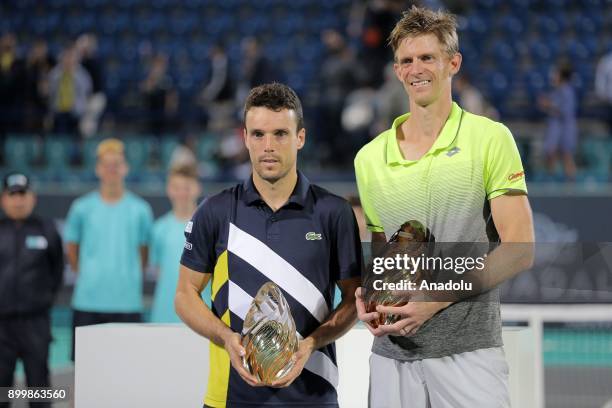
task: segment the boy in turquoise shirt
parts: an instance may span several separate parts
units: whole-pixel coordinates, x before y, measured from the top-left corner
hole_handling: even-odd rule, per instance
[[[150,252],[151,266],[156,269],[158,278],[155,293],[151,316],[151,322],[162,323],[181,323],[180,319],[176,314],[174,308],[174,299],[178,278],[179,263],[185,242],[184,231],[189,228],[188,223],[197,206],[197,199],[201,191],[198,181],[197,171],[194,166],[185,165],[174,167],[169,171],[166,192],[173,209],[161,217],[154,223]]]
[[[101,142],[97,150],[96,174],[100,181],[100,188],[77,199],[72,205],[68,214],[64,231],[70,266],[77,275],[72,301],[73,315],[73,327],[110,322],[141,322],[142,302],[142,287],[143,267],[147,262],[147,245],[149,241],[153,218],[151,207],[144,200],[125,189],[124,181],[129,169],[125,159],[123,142],[116,139],[108,139]]]

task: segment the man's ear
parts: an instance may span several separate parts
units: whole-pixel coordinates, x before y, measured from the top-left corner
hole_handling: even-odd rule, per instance
[[[306,130],[307,129],[303,128],[299,130],[297,136],[298,140],[298,144],[297,146],[298,150],[303,148],[304,144],[305,146],[306,136]]]
[[[450,60],[451,69],[450,70],[450,76],[457,74],[461,66],[462,59],[462,55],[458,52],[453,55],[453,56]]]

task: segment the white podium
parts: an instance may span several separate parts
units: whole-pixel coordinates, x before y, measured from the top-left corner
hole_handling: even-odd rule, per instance
[[[118,407],[202,407],[208,376],[208,341],[194,333],[184,325],[132,324],[104,324],[91,326],[77,327],[76,332],[75,377],[75,404],[76,408]],[[368,377],[369,369],[368,362],[372,340],[371,334],[364,328],[355,327],[336,343],[340,383],[338,387],[339,403],[342,408],[367,408]],[[524,328],[504,328],[503,332],[506,354],[510,367],[510,388],[513,407],[534,407],[534,362],[531,330]]]

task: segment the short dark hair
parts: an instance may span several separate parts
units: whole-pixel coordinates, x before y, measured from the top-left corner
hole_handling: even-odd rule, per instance
[[[246,125],[246,115],[249,110],[254,107],[264,107],[277,112],[285,109],[294,111],[297,119],[297,131],[301,130],[304,126],[303,111],[301,102],[295,91],[288,86],[284,84],[274,82],[257,86],[250,91],[245,103],[243,118]]]

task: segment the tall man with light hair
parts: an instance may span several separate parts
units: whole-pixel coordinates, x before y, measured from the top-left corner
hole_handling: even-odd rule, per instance
[[[67,218],[64,232],[67,243],[68,260],[72,269],[77,275],[72,301],[73,313],[73,327],[112,322],[141,322],[142,302],[142,283],[144,267],[147,263],[149,237],[153,222],[152,208],[144,200],[126,189],[124,182],[129,170],[124,153],[124,145],[119,139],[106,139],[99,144],[97,152],[96,174],[100,181],[99,189],[76,199],[71,206]],[[74,336],[73,338],[73,358],[74,356]]]
[[[370,361],[370,406],[374,408],[395,406],[410,407],[460,408],[458,407],[509,407],[508,370],[503,349],[498,295],[495,285],[531,265],[533,256],[531,251],[516,251],[517,246],[505,243],[531,243],[534,239],[532,220],[522,164],[515,142],[509,130],[504,125],[466,111],[452,101],[451,81],[461,65],[455,19],[451,14],[414,7],[405,13],[390,35],[389,42],[394,52],[394,72],[409,97],[410,112],[396,118],[391,127],[362,148],[355,158],[356,177],[361,200],[373,243],[386,241],[405,221],[416,220],[425,226],[437,242],[501,243],[500,247],[489,253],[482,271],[465,272],[465,279],[476,281],[476,289],[467,294],[450,293],[426,302],[412,299],[402,307],[377,306],[376,312],[366,313],[361,288],[356,292],[359,318],[366,323],[378,318],[380,313],[391,313],[402,317],[395,323],[368,329],[376,336]]]

